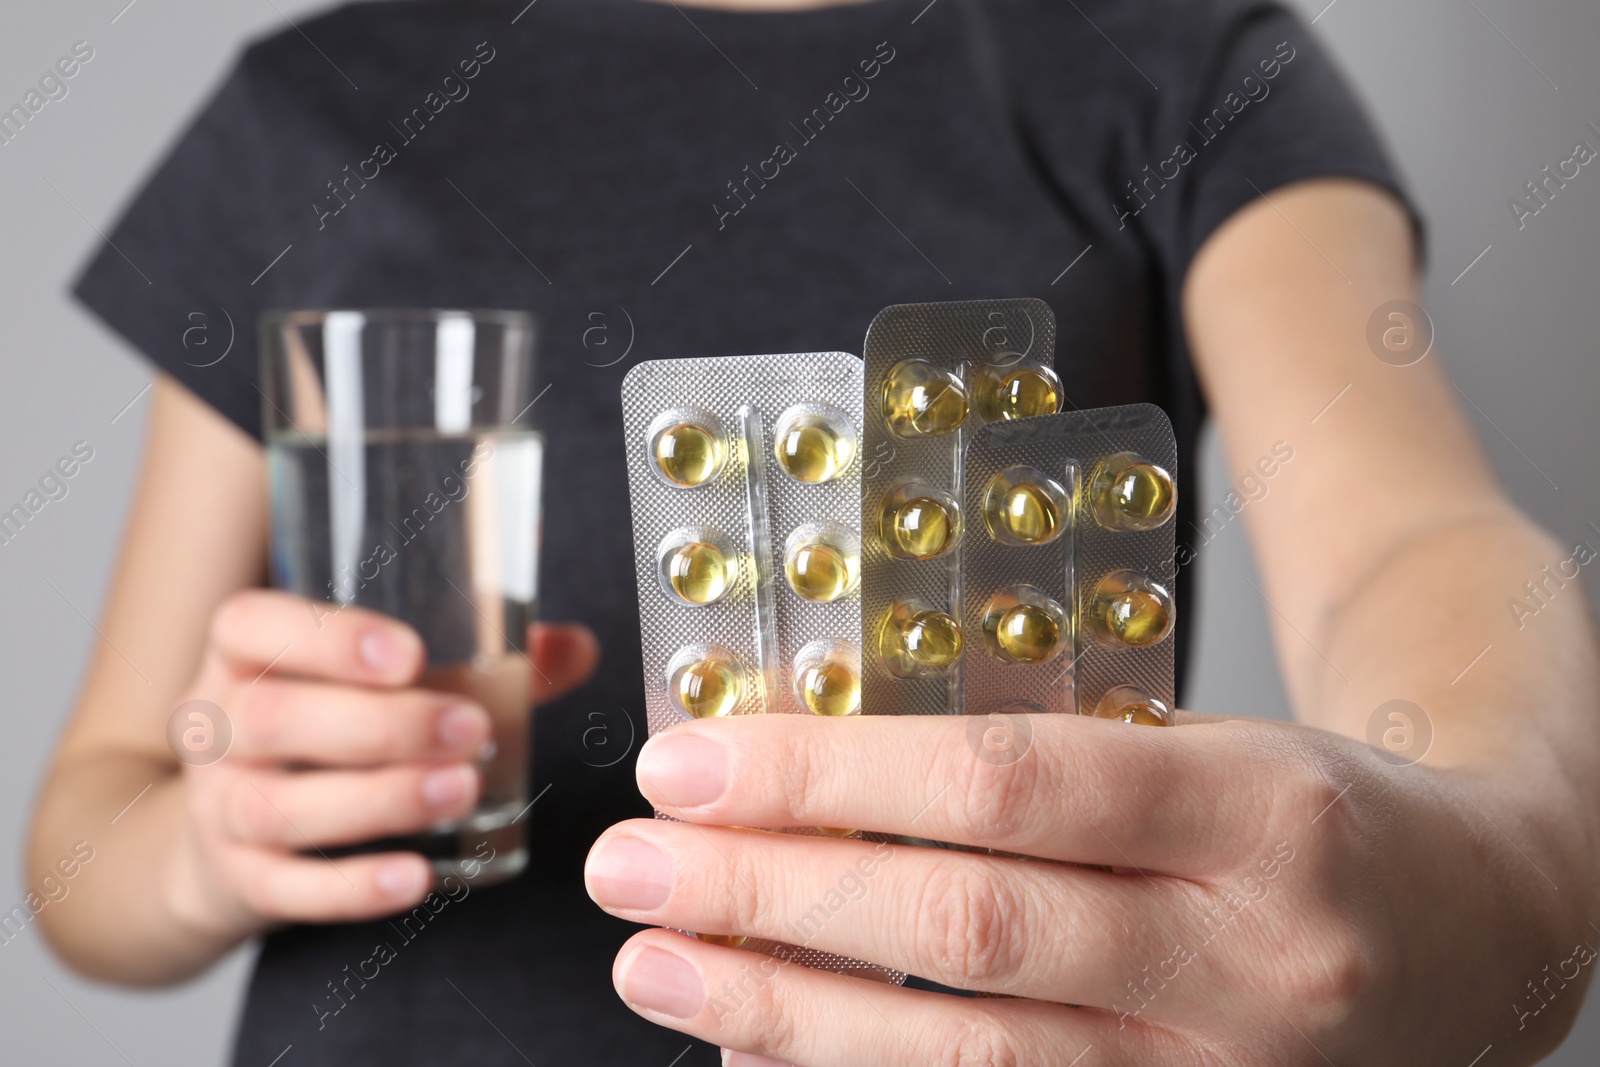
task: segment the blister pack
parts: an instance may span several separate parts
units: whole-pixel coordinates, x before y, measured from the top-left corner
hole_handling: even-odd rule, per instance
[[[860,362],[847,352],[645,361],[628,372],[623,397],[649,716],[652,733],[684,719],[766,712],[851,713],[859,709],[859,487]]]
[[[846,352],[651,360],[629,370],[622,387],[649,729],[652,735],[686,719],[769,713],[849,715],[861,709],[860,532],[861,361]],[[860,971],[867,965],[792,945],[763,941],[749,946],[782,958],[832,970]],[[819,829],[811,832],[844,836],[852,831]]]
[[[1032,298],[898,305],[881,310],[869,326],[864,348],[864,411],[860,513],[863,530],[862,628],[866,654],[863,673],[863,706],[873,714],[959,714],[963,698],[963,662],[972,655],[961,626],[963,607],[962,543],[975,516],[964,505],[966,444],[982,426],[1057,412],[1062,388],[1052,367],[1056,326],[1048,304]]]
[[[973,518],[959,553],[965,593],[964,626],[973,646],[964,667],[964,701],[967,714],[1074,712],[1149,725],[1171,725],[1174,698],[1172,630],[1176,613],[1170,583],[1174,551],[1176,445],[1170,423],[1160,407],[1137,404],[990,424],[977,431],[966,450],[964,509]]]

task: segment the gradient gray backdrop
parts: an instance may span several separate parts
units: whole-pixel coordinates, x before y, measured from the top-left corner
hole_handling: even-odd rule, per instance
[[[129,494],[145,425],[147,367],[70,303],[63,288],[131,192],[217,83],[245,36],[278,30],[322,5],[296,0],[208,3],[197,0],[67,0],[46,4],[9,0],[0,11],[0,103],[18,99],[74,41],[89,40],[97,55],[14,143],[0,148],[0,308],[4,317],[4,388],[0,392],[0,503],[9,508],[75,440],[89,441],[96,457],[13,543],[0,547],[0,666],[7,726],[0,761],[0,911],[23,899],[20,856],[31,801],[89,653]],[[1443,357],[1511,495],[1570,546],[1600,514],[1600,434],[1593,409],[1600,398],[1600,309],[1594,274],[1600,259],[1600,170],[1589,166],[1519,233],[1506,201],[1545,166],[1568,157],[1587,120],[1600,124],[1600,6],[1589,0],[1337,0],[1299,0],[1368,101],[1430,222],[1429,301]],[[242,949],[199,982],[175,991],[137,993],[87,983],[62,970],[32,928],[0,948],[0,1032],[8,1062],[189,1066],[224,1061],[252,953]],[[1287,710],[1242,529],[1234,522],[1203,551],[1198,674],[1188,705],[1201,710],[1286,718]],[[1600,993],[1595,993],[1576,1033],[1549,1064],[1591,1065],[1600,1053]],[[1212,440],[1206,444],[1201,505],[1219,504],[1230,480]],[[1429,475],[1396,457],[1392,469],[1372,472],[1397,486]],[[1593,567],[1585,577],[1593,596],[1600,584]],[[526,0],[506,0],[508,21]]]

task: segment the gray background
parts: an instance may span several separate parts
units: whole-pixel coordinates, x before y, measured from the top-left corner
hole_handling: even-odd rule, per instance
[[[9,0],[0,16],[0,101],[10,104],[77,40],[88,39],[97,55],[14,143],[0,148],[0,302],[5,324],[5,388],[0,396],[0,502],[9,508],[75,440],[88,440],[96,457],[12,544],[0,547],[0,669],[9,724],[0,760],[0,897],[8,909],[25,892],[18,862],[29,807],[95,636],[85,618],[99,612],[146,420],[148,369],[68,301],[63,286],[141,179],[220,78],[244,36],[275,30],[321,5],[295,0],[219,4],[187,0],[68,0],[47,4]],[[1506,202],[1544,167],[1567,157],[1588,120],[1600,124],[1600,7],[1587,0],[1356,0],[1301,2],[1370,104],[1430,222],[1429,302],[1443,355],[1511,495],[1570,546],[1600,514],[1600,436],[1592,409],[1600,394],[1600,307],[1594,279],[1600,260],[1600,168],[1588,167],[1519,233]],[[9,1062],[196,1066],[223,1062],[251,954],[241,950],[199,982],[175,991],[137,993],[90,984],[63,971],[32,929],[0,948],[0,1025]],[[1285,717],[1286,704],[1240,524],[1233,523],[1203,551],[1198,677],[1188,704],[1196,709]],[[1574,1036],[1548,1064],[1592,1064],[1600,1050],[1600,994],[1595,994]],[[1202,505],[1219,504],[1229,479],[1212,441],[1206,450]],[[1392,478],[1426,477],[1397,463]],[[1584,576],[1593,595],[1600,583],[1592,567]]]

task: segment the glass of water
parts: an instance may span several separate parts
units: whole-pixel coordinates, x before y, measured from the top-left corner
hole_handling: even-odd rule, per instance
[[[423,834],[372,842],[344,851],[419,850],[439,875],[466,875],[481,885],[515,876],[528,862],[522,816],[527,806],[532,664],[526,654],[527,628],[536,616],[543,440],[528,421],[534,401],[534,323],[524,312],[385,309],[268,312],[261,320],[262,395],[272,501],[272,576],[275,586],[329,603],[328,613],[353,604],[397,617],[417,629],[429,655],[421,687],[466,694],[489,710],[495,743],[481,762],[484,786],[479,808],[463,820],[437,825]]]

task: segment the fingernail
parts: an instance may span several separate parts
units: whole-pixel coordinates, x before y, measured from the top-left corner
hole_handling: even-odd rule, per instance
[[[638,951],[621,977],[621,994],[624,1000],[636,1008],[657,1012],[677,1018],[689,1018],[699,1012],[705,1000],[704,985],[698,972],[685,958],[654,947],[645,947]]]
[[[591,897],[603,907],[633,910],[655,909],[665,903],[672,889],[673,867],[670,858],[655,846],[635,837],[617,836],[606,841],[590,854],[585,870],[586,881]]]
[[[421,785],[421,793],[426,804],[435,809],[445,809],[458,806],[465,800],[474,783],[474,771],[469,767],[458,765],[433,770],[424,775]]]
[[[380,891],[393,898],[408,899],[415,896],[423,887],[430,876],[426,865],[411,859],[399,859],[384,864],[376,871],[375,880]]]
[[[415,653],[415,641],[407,635],[403,635],[386,628],[375,628],[363,635],[359,642],[359,654],[369,669],[379,673],[388,674],[410,666]]]
[[[483,745],[490,726],[487,712],[477,705],[464,703],[450,707],[440,718],[437,725],[437,735],[441,743],[448,749],[475,750]]]
[[[723,745],[692,735],[674,735],[669,733],[651,741],[641,750],[635,773],[641,790],[673,807],[690,807],[708,804],[721,797],[727,788],[728,772],[727,750]]]
[[[724,1067],[796,1067],[788,1062],[768,1057],[726,1049],[721,1049],[721,1061]]]

